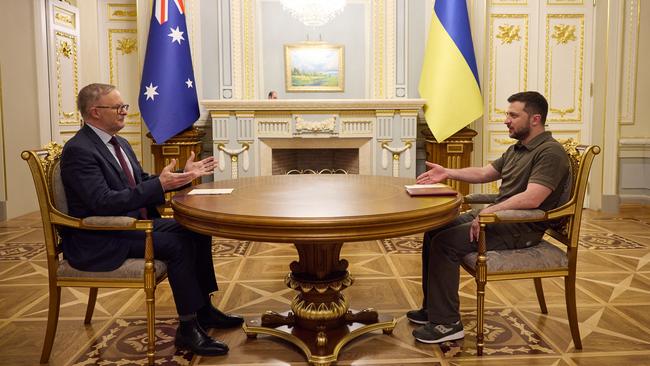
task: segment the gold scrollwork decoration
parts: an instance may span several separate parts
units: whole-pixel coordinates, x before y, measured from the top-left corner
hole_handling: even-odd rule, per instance
[[[496,138],[495,137],[494,142],[500,145],[510,145],[516,140],[509,138]]]
[[[549,110],[550,112],[559,114],[563,118],[566,114],[575,112],[575,108],[560,109],[558,108],[549,108]]]
[[[510,44],[514,41],[518,41],[521,39],[520,32],[520,25],[503,24],[498,26],[498,33],[495,37],[501,40],[501,44]]]
[[[137,15],[137,11],[135,10],[117,10],[112,13],[112,16],[119,17],[124,17],[135,18]]]
[[[60,13],[56,13],[55,15],[55,19],[60,22],[68,25],[73,26],[73,22],[71,16],[64,14]]]
[[[57,48],[58,53],[69,59],[71,56],[72,52],[72,48],[70,44],[66,41],[60,41],[59,43],[58,50]]]
[[[553,32],[552,36],[557,42],[557,44],[566,44],[571,41],[576,41],[576,36],[575,34],[576,28],[574,25],[564,24],[558,24],[553,26]]]
[[[132,53],[133,51],[137,49],[137,42],[135,38],[125,38],[117,40],[117,45],[116,49],[117,51],[121,51],[124,55]]]

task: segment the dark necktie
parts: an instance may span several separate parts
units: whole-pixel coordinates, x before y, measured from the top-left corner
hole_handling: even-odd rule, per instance
[[[123,171],[127,178],[130,187],[133,188],[136,186],[136,183],[133,175],[126,161],[121,148],[115,136],[114,136],[108,141],[114,147],[116,156]],[[142,219],[147,219],[147,210],[143,207],[139,209],[140,213]]]

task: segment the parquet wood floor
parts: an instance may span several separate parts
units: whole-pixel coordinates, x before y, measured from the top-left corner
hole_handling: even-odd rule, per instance
[[[343,257],[350,261],[350,271],[356,282],[346,292],[354,308],[372,307],[398,318],[398,325],[390,337],[379,332],[363,336],[347,345],[341,354],[338,365],[590,365],[650,365],[650,207],[626,207],[617,216],[586,210],[582,226],[577,285],[578,311],[584,348],[580,352],[573,347],[566,319],[562,279],[545,279],[544,283],[549,313],[543,316],[539,311],[532,280],[488,283],[486,302],[487,326],[485,357],[475,357],[475,283],[469,275],[461,274],[461,308],[467,336],[464,341],[425,346],[416,342],[411,335],[412,327],[404,317],[406,311],[419,306],[422,296],[420,286],[420,251],[422,236],[344,244]],[[37,365],[46,326],[47,292],[47,266],[45,261],[40,216],[35,213],[0,223],[0,365]],[[144,365],[144,296],[139,290],[100,289],[92,325],[84,326],[83,322],[87,293],[86,289],[65,289],[62,294],[61,314],[50,365]],[[214,255],[220,290],[212,300],[222,310],[255,317],[265,310],[286,311],[294,294],[283,282],[289,262],[296,257],[293,245],[241,241],[214,238]],[[171,291],[165,281],[156,292],[158,362],[162,365],[306,365],[303,355],[288,343],[265,336],[247,340],[242,330],[213,331],[212,335],[227,342],[232,349],[226,357],[199,357],[174,349],[173,338],[177,322]]]

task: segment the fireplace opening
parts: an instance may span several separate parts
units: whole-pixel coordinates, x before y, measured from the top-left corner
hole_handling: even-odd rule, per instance
[[[272,149],[272,175],[298,174],[359,174],[359,154],[358,149],[348,149],[341,148],[337,149]]]

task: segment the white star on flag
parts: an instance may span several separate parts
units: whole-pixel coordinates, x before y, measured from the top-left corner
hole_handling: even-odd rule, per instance
[[[177,25],[176,29],[170,28],[171,33],[167,35],[172,38],[172,43],[174,42],[178,42],[178,44],[181,44],[181,40],[184,40],[183,33],[185,32],[180,31],[179,27]]]
[[[148,99],[154,100],[154,96],[160,94],[156,91],[158,87],[159,86],[153,86],[151,82],[149,86],[146,86],[146,92],[142,94],[146,95],[146,100],[150,100]]]
[[[193,81],[191,81],[188,77],[187,81],[185,81],[186,84],[188,88],[192,88],[193,86]]]

